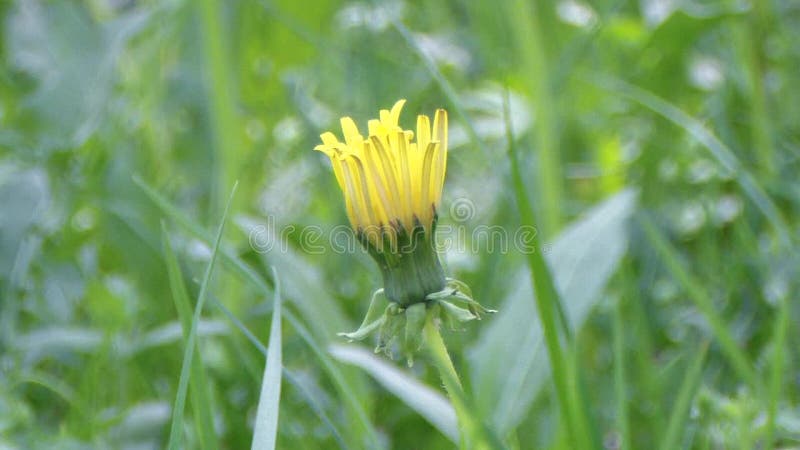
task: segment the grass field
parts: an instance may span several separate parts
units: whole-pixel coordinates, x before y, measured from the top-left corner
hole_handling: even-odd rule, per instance
[[[177,0],[6,0],[0,8],[0,449],[241,449],[663,449],[800,449],[800,6],[796,0],[401,1]],[[360,127],[401,98],[407,99],[400,125],[414,130],[417,115],[449,111],[449,156],[437,236],[446,273],[470,285],[475,299],[498,313],[441,332],[463,389],[449,395],[437,369],[442,353],[422,351],[410,368],[403,358],[373,353],[374,337],[351,343],[336,334],[357,328],[382,277],[377,265],[355,243],[329,158],[313,150],[326,130],[340,135],[339,117],[352,116]]]

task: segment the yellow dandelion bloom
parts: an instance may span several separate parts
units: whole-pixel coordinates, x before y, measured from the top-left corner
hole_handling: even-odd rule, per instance
[[[405,100],[398,100],[390,110],[381,110],[379,118],[368,121],[368,136],[364,137],[350,116],[341,119],[344,143],[329,131],[321,135],[322,143],[314,148],[330,157],[336,179],[344,195],[348,217],[360,241],[378,264],[383,278],[383,287],[374,293],[367,313],[360,327],[354,332],[340,334],[351,340],[361,339],[374,332],[378,333],[377,351],[391,353],[392,343],[396,341],[410,364],[422,341],[422,330],[426,323],[441,318],[451,324],[477,319],[488,310],[474,300],[468,287],[462,282],[445,276],[435,243],[435,230],[446,170],[448,121],[446,110],[437,109],[432,123],[427,115],[417,116],[416,134],[399,126],[399,117]]]
[[[323,152],[330,158],[337,181],[344,195],[348,217],[357,233],[367,237],[370,243],[380,249],[383,245],[382,237],[386,237],[391,243],[397,243],[397,234],[404,231],[410,235],[417,226],[421,226],[427,231],[431,231],[440,202],[446,170],[447,148],[447,112],[441,108],[435,112],[432,126],[428,115],[417,116],[416,132],[405,130],[399,125],[399,117],[405,100],[398,100],[390,110],[381,110],[379,118],[368,121],[368,136],[364,137],[351,117],[342,117],[341,123],[344,139],[342,143],[331,131],[321,134],[322,143],[314,148]]]

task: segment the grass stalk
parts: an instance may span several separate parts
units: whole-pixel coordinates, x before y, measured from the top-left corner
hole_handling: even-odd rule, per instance
[[[213,449],[219,447],[215,433],[210,391],[202,357],[199,351],[199,344],[195,342],[194,356],[191,361],[191,376],[192,382],[189,387],[194,420],[201,449]],[[162,236],[163,248],[172,295],[182,328],[185,345],[188,345],[192,322],[192,310],[185,284],[182,274],[165,226],[162,221]]]
[[[227,37],[222,21],[225,16],[222,10],[223,2],[215,0],[201,0],[197,3],[201,20],[201,34],[206,67],[206,85],[209,97],[209,111],[214,142],[213,155],[216,187],[211,191],[212,205],[211,211],[218,211],[225,191],[235,177],[238,169],[233,162],[242,161],[243,148],[239,133],[241,129],[236,112],[233,92],[234,80],[229,72],[231,65],[226,56],[229,52],[226,47]]]
[[[322,348],[313,335],[290,309],[287,308],[282,312],[287,321],[305,342],[319,360],[324,370],[330,377],[343,399],[345,404],[356,419],[356,422],[364,433],[372,448],[382,448],[377,432],[368,417],[362,405],[356,392],[347,380],[340,368]],[[167,199],[137,176],[132,179],[145,193],[150,200],[165,214],[177,224],[194,236],[206,243],[212,243],[213,239],[203,228],[188,218]],[[237,256],[220,248],[220,256],[224,264],[242,279],[252,285],[260,295],[268,296],[272,294],[272,290],[259,274]]]
[[[203,277],[194,312],[189,333],[184,352],[177,394],[173,405],[172,418],[168,446],[169,450],[178,450],[184,448],[182,431],[184,410],[192,362],[194,356],[195,344],[197,337],[197,331],[204,304],[206,299],[211,277],[218,254],[229,208],[236,190],[238,183],[235,183],[223,213],[214,242],[210,259]]]
[[[625,364],[625,327],[623,309],[623,301],[624,297],[617,299],[614,306],[612,326],[613,330],[614,378],[614,384],[616,408],[616,427],[619,434],[619,450],[625,450],[631,447],[631,440],[629,424],[630,423],[627,393],[627,378]]]
[[[534,102],[535,119],[534,124],[534,135],[537,160],[536,171],[537,191],[539,195],[541,218],[540,225],[545,236],[552,237],[558,230],[561,224],[561,207],[563,199],[562,172],[558,139],[557,107],[551,86],[551,82],[548,71],[549,67],[543,41],[542,25],[538,18],[539,10],[536,9],[535,2],[515,0],[508,14],[512,33],[519,48],[522,65],[528,85],[528,90]]]
[[[785,297],[780,303],[777,321],[772,339],[773,352],[771,361],[769,385],[769,393],[767,415],[766,434],[764,448],[769,449],[774,448],[774,442],[778,405],[781,395],[782,385],[784,374],[784,349],[786,342],[789,327],[790,303]]]
[[[281,303],[280,286],[277,272],[273,267],[273,275],[275,282],[275,288],[274,305],[270,330],[269,345],[266,357],[265,369],[263,374],[262,385],[257,408],[252,445],[252,450],[272,450],[276,448],[277,440],[283,366],[282,359]]]
[[[749,93],[751,122],[750,131],[750,144],[756,155],[761,173],[767,176],[775,175],[776,165],[774,156],[773,133],[768,111],[767,96],[765,90],[764,58],[759,50],[765,47],[763,30],[768,26],[766,22],[770,1],[758,1],[753,4],[754,11],[750,14],[742,15],[733,19],[733,28],[734,48],[737,52],[743,71],[746,76]]]
[[[532,285],[534,289],[534,298],[543,330],[548,357],[551,365],[552,377],[559,404],[559,410],[570,441],[575,448],[593,449],[589,435],[582,431],[589,430],[582,402],[573,401],[574,397],[570,393],[567,382],[571,378],[569,372],[570,368],[566,361],[559,335],[558,319],[562,317],[562,327],[565,331],[569,329],[565,322],[566,318],[564,314],[560,314],[560,299],[548,267],[540,251],[526,253],[527,264]],[[536,228],[538,224],[531,206],[528,200],[516,152],[516,148],[508,114],[508,102],[506,97],[506,124],[509,155],[511,166],[513,189],[522,225]],[[536,249],[541,248],[536,234],[534,244]]]
[[[689,417],[691,404],[695,396],[701,380],[703,365],[709,344],[705,343],[685,373],[685,377],[678,393],[672,413],[669,418],[665,435],[661,442],[660,450],[670,450],[681,448],[680,440],[685,431],[684,426]]]

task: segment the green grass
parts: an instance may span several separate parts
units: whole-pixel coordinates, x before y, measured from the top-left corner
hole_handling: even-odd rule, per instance
[[[184,333],[186,338],[185,347],[176,397],[172,409],[172,416],[168,447],[172,449],[179,449],[184,447],[183,438],[183,418],[186,398],[190,377],[195,367],[193,360],[198,332],[199,323],[207,296],[208,290],[218,253],[230,204],[233,199],[237,184],[234,184],[233,190],[227,203],[215,238],[211,256],[203,277],[188,332]],[[197,386],[201,388],[205,386]]]
[[[190,386],[191,399],[196,429],[199,439],[201,448],[205,449],[218,447],[214,430],[213,413],[211,405],[210,392],[201,354],[197,349],[196,336],[192,341],[195,345],[191,362],[190,376],[193,381]],[[169,276],[169,281],[173,299],[182,326],[184,342],[188,346],[189,335],[193,332],[193,316],[192,309],[181,270],[165,227],[162,227],[162,235],[165,260]],[[173,420],[173,424],[181,422]],[[196,334],[196,325],[194,330]]]
[[[800,7],[788,0],[755,1],[749,10],[734,2],[676,2],[676,9],[659,17],[649,1],[548,2],[376,1],[139,2],[14,0],[0,4],[0,397],[0,448],[389,448],[630,449],[786,449],[800,446],[798,368],[800,174]],[[325,156],[313,151],[321,132],[337,129],[339,116],[351,115],[360,126],[401,97],[408,100],[400,122],[413,129],[415,115],[444,107],[450,112],[450,150],[439,227],[457,230],[439,239],[463,244],[443,254],[445,271],[470,285],[477,301],[499,312],[439,333],[428,327],[426,348],[411,367],[372,352],[374,341],[348,343],[335,333],[355,329],[382,279],[366,254],[340,251],[327,235],[350,236],[342,198]],[[510,233],[508,249],[472,235],[486,227]],[[450,209],[457,204],[471,208],[466,220]],[[236,196],[225,205],[237,179]]]

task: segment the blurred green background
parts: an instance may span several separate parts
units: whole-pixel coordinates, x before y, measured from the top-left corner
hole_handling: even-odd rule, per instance
[[[548,260],[568,326],[561,339],[570,375],[567,385],[591,448],[736,449],[800,447],[800,373],[798,367],[800,180],[800,3],[790,0],[415,1],[266,1],[7,0],[0,3],[0,448],[165,448],[169,437],[185,344],[179,318],[197,298],[227,199],[238,180],[197,336],[199,363],[193,366],[186,416],[176,426],[187,448],[248,448],[252,439],[275,293],[272,265],[281,279],[283,374],[277,448],[348,448],[453,449],[456,425],[436,372],[424,356],[412,367],[370,354],[372,342],[347,344],[334,334],[356,328],[381,277],[366,255],[336,253],[325,239],[310,252],[302,231],[313,225],[326,232],[347,221],[338,188],[325,156],[312,150],[321,132],[338,128],[338,117],[350,114],[361,125],[400,98],[409,99],[400,123],[413,129],[416,117],[444,106],[450,113],[450,158],[440,221],[464,232],[442,257],[449,274],[470,283],[478,301],[501,312],[444,335],[477,420],[508,449],[575,448],[550,373],[525,255],[512,245],[505,252],[473,237],[478,227],[496,226],[511,233],[520,225],[519,198],[531,199],[542,253]],[[513,136],[526,196],[512,187],[508,136]]]

